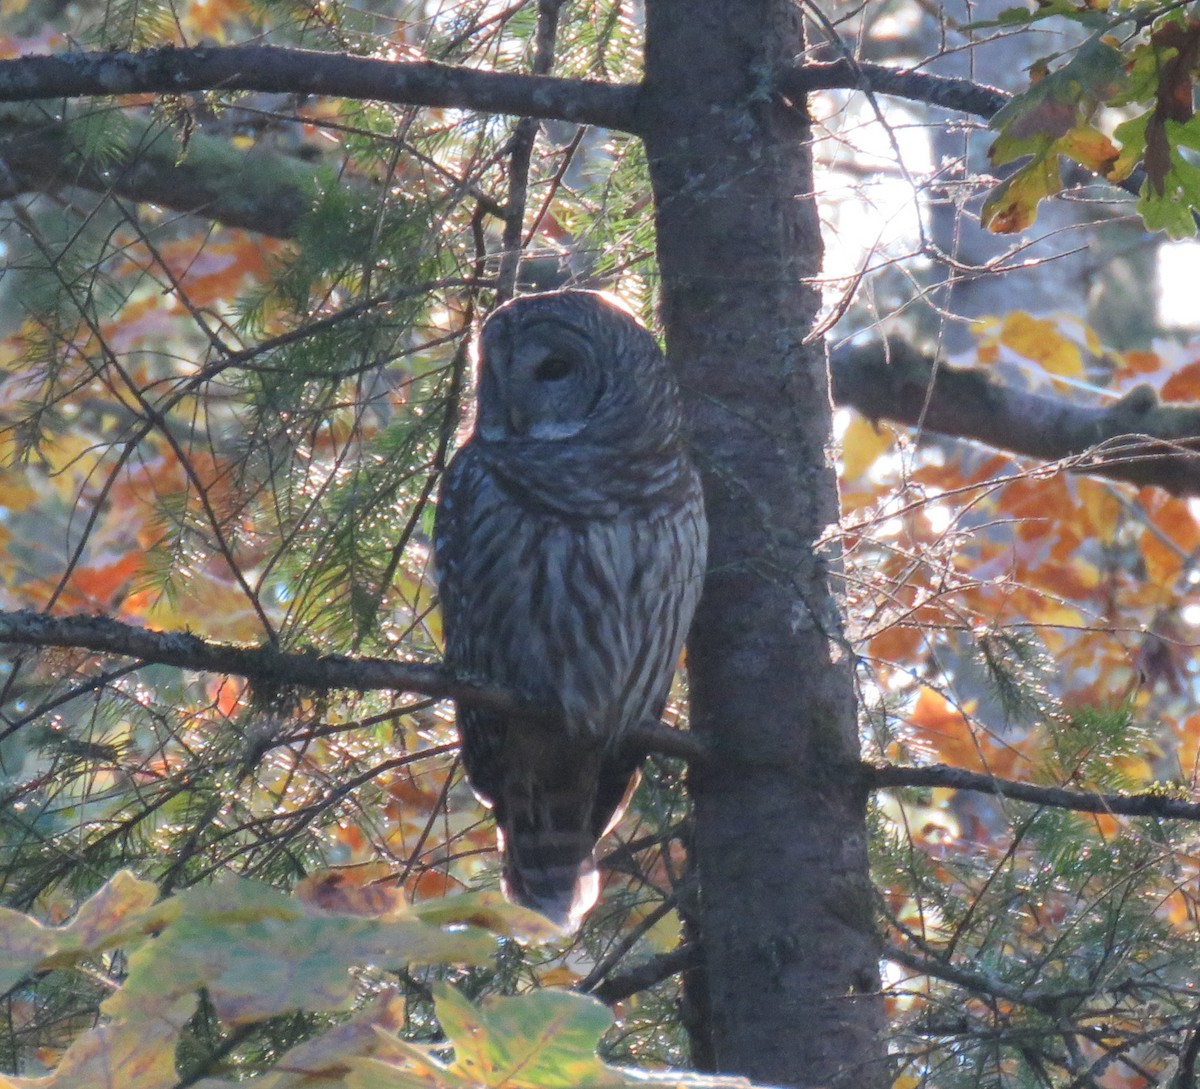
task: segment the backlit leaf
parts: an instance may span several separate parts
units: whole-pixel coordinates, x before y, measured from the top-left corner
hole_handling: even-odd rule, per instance
[[[1079,346],[1071,339],[1061,333],[1055,323],[1048,320],[1035,318],[1028,314],[1018,311],[1010,314],[1005,318],[1000,335],[1001,343],[1024,357],[1037,363],[1048,373],[1065,377],[1080,377],[1084,370],[1083,358]]]
[[[842,462],[844,477],[848,480],[857,480],[894,444],[894,436],[890,429],[871,422],[856,414],[849,420],[842,441]]]
[[[319,1011],[343,1009],[354,995],[353,967],[370,963],[382,967],[443,961],[473,964],[487,959],[494,952],[494,940],[484,930],[468,928],[446,929],[416,919],[405,905],[396,903],[381,917],[325,911],[257,882],[229,878],[211,886],[191,888],[178,895],[179,915],[162,935],[130,955],[128,980],[104,1005],[110,1016],[129,1017],[204,986],[221,1019],[234,1023],[249,1022],[297,1009]]]

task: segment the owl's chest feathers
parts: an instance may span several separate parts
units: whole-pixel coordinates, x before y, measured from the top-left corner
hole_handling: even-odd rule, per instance
[[[637,436],[622,444],[521,442],[479,443],[473,452],[500,488],[531,514],[543,513],[570,520],[614,519],[628,515],[654,518],[659,510],[671,510],[689,501],[698,486],[695,472],[677,437],[652,435]]]
[[[697,596],[703,560],[703,538],[692,533],[696,521],[678,517],[682,507],[698,507],[698,484],[691,466],[683,460],[665,486],[635,502],[613,499],[609,510],[602,481],[590,481],[592,500],[561,497],[562,479],[522,476],[518,484],[486,460],[464,450],[472,466],[458,466],[465,489],[456,492],[453,510],[473,548],[456,553],[442,592],[453,596],[453,621],[447,625],[447,658],[454,666],[508,686],[532,700],[560,706],[572,735],[611,736],[660,711],[683,635],[684,600]],[[674,554],[674,562],[662,563],[664,554]]]

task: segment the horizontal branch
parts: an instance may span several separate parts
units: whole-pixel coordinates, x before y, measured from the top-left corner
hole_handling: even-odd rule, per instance
[[[251,647],[211,642],[187,632],[159,632],[99,616],[54,616],[28,611],[0,612],[0,646],[73,649],[132,658],[148,664],[164,664],[200,672],[242,677],[264,688],[288,687],[320,692],[341,689],[361,691],[384,690],[415,693],[438,699],[451,699],[519,718],[534,726],[553,727],[561,720],[557,712],[525,702],[505,689],[457,676],[440,664],[365,657],[282,652],[268,645]],[[626,734],[628,743],[641,749],[694,760],[703,759],[707,750],[697,738],[658,723],[645,723]]]
[[[1064,997],[1054,993],[1020,986],[1000,979],[977,968],[966,968],[941,958],[930,955],[918,955],[901,946],[889,943],[883,950],[885,959],[898,963],[914,972],[948,982],[975,993],[1034,1008],[1049,1013],[1056,1013]]]
[[[865,766],[871,785],[875,787],[923,787],[956,789],[1001,796],[1041,806],[1091,813],[1200,821],[1200,803],[1190,802],[1158,792],[1135,794],[1109,794],[1037,785],[998,777],[946,765],[912,766],[882,764]]]
[[[427,61],[401,62],[336,53],[266,45],[163,47],[139,51],[72,51],[50,55],[31,55],[0,61],[0,102],[26,102],[46,99],[216,91],[250,91],[331,96],[563,120],[635,132],[639,86],[482,70]],[[779,90],[797,96],[819,89],[859,89],[917,101],[989,119],[1011,99],[1005,92],[966,80],[845,59],[783,67],[777,74]]]
[[[957,112],[989,119],[1008,103],[1012,96],[1003,91],[964,79],[940,76],[935,74],[846,59],[841,59],[827,63],[810,63],[783,67],[777,75],[778,85],[785,94],[800,95],[816,90],[842,89],[872,92],[937,106]]]
[[[68,52],[52,55],[32,55],[0,61],[0,103],[45,99],[216,91],[250,91],[328,96],[554,119],[632,131],[638,90],[637,86],[480,70],[431,62],[400,62],[336,53],[263,45],[220,47],[163,47],[139,51]]]
[[[834,351],[831,361],[834,402],[855,408],[870,420],[884,419],[981,443],[998,450],[1048,461],[1066,462],[1068,468],[1118,481],[1161,487],[1178,496],[1200,495],[1200,405],[1161,403],[1151,386],[1139,386],[1108,406],[1092,407],[1003,385],[981,371],[949,367],[897,337],[887,341],[847,345]]]
[[[214,91],[333,95],[398,103],[562,119],[638,133],[640,86],[490,71],[428,62],[403,62],[273,46],[166,47],[138,52],[69,52],[0,61],[0,102],[25,104],[90,96]],[[28,191],[50,191],[67,184],[209,217],[224,224],[289,238],[316,188],[310,165],[259,147],[251,157],[199,131],[191,136],[184,156],[170,127],[128,115],[129,131],[118,150],[107,149],[104,161],[86,155],[71,137],[66,121],[41,110],[32,118],[11,109],[0,112],[0,199]],[[832,88],[857,89],[921,102],[988,119],[1011,98],[1004,92],[965,80],[864,62],[840,61],[783,67],[777,77],[781,92],[794,95]],[[1137,193],[1143,176],[1137,172],[1121,186]]]
[[[587,992],[605,1004],[611,1006],[633,995],[644,991],[670,977],[698,966],[701,962],[699,947],[693,944],[685,943],[670,951],[650,957],[637,963],[620,973],[610,975]]]

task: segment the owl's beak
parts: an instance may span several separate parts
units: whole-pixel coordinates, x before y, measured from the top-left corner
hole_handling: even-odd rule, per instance
[[[520,405],[509,405],[507,412],[507,421],[509,433],[516,435],[525,435],[528,431],[531,422],[528,414]]]
[[[526,434],[531,422],[527,412],[518,405],[511,406],[503,403],[502,399],[497,397],[492,404],[482,403],[477,421],[477,428],[484,438],[490,441],[500,441],[509,436],[518,436]]]

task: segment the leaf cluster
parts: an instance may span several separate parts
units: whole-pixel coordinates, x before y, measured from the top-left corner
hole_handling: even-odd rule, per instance
[[[594,999],[559,991],[539,991],[475,1004],[446,983],[434,983],[431,991],[443,1035],[435,1047],[408,1042],[406,1003],[387,982],[388,969],[407,971],[414,962],[483,963],[493,955],[496,934],[543,941],[553,933],[542,920],[490,893],[434,901],[422,909],[409,908],[395,890],[330,881],[312,881],[295,897],[256,882],[229,879],[159,900],[157,887],[122,871],[96,891],[64,926],[50,927],[10,909],[0,910],[0,985],[19,1011],[62,974],[97,978],[106,990],[99,1024],[78,1034],[60,1027],[55,1045],[43,1048],[46,1075],[0,1077],[4,1089],[114,1083],[136,1089],[245,1084],[278,1087],[313,1083],[359,1089],[382,1085],[555,1087],[569,1085],[745,1085],[739,1080],[637,1074],[604,1064],[596,1055],[597,1046],[613,1015]],[[306,1015],[307,1038],[273,1054],[270,1022],[295,1018],[294,1010]],[[241,1070],[251,1056],[250,1077],[226,1077]]]
[[[1139,193],[1138,212],[1149,229],[1165,231],[1173,239],[1196,234],[1195,214],[1200,205],[1200,168],[1195,154],[1200,148],[1200,130],[1194,120],[1195,81],[1200,69],[1200,24],[1182,5],[1117,5],[1107,14],[1091,4],[1039,4],[1035,12],[1015,8],[1001,15],[999,25],[1011,26],[1054,16],[1069,18],[1091,29],[1091,36],[1061,65],[1049,57],[1033,67],[1031,85],[991,119],[998,135],[989,153],[995,167],[1020,161],[1021,165],[991,192],[981,218],[994,232],[1021,232],[1034,222],[1038,202],[1063,190],[1059,158],[1066,158],[1111,181],[1130,185]]]

